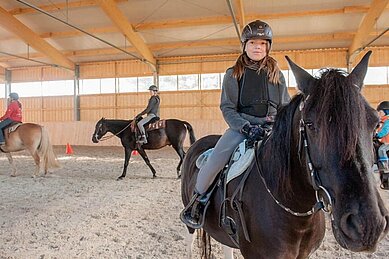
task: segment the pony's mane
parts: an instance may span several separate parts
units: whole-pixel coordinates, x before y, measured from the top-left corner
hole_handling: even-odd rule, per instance
[[[269,140],[270,152],[263,152],[265,168],[272,168],[273,173],[269,175],[268,184],[271,189],[279,188],[287,193],[291,190],[291,184],[289,179],[290,165],[291,141],[291,132],[293,117],[295,111],[303,98],[302,94],[298,94],[293,97],[289,104],[281,108],[278,113],[273,127],[272,134]]]
[[[317,137],[320,141],[319,149],[323,151],[323,155],[328,152],[327,148],[336,147],[339,153],[342,154],[341,163],[345,163],[353,158],[356,154],[358,136],[362,130],[366,128],[366,120],[361,119],[366,117],[366,101],[362,96],[358,87],[352,83],[352,80],[348,79],[346,73],[337,69],[326,69],[321,71],[321,77],[316,79],[316,85],[313,87],[304,107],[304,114],[316,114],[313,123],[318,130]],[[275,122],[272,135],[269,140],[270,150],[263,153],[263,160],[265,168],[272,168],[273,173],[268,176],[268,184],[270,188],[281,190],[286,196],[291,193],[290,164],[290,160],[293,120],[294,114],[302,100],[306,97],[302,94],[295,95],[289,104],[280,109]]]

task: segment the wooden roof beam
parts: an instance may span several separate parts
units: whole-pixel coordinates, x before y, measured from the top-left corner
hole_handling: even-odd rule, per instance
[[[153,54],[140,36],[134,30],[132,25],[128,21],[124,14],[118,9],[114,0],[95,0],[100,6],[106,14],[119,29],[126,37],[137,51],[147,62],[152,67],[155,72],[156,70],[156,60]]]
[[[370,8],[366,14],[363,18],[356,34],[353,39],[348,51],[349,60],[348,61],[350,65],[362,49],[367,42],[369,35],[373,30],[376,23],[378,19],[384,11],[388,4],[389,0],[372,0]]]
[[[224,24],[229,24],[233,21],[230,16],[215,16],[213,17],[208,17],[193,19],[189,19],[171,20],[154,22],[142,23],[134,27],[134,31],[140,31],[158,29],[164,29],[185,27]],[[313,11],[290,12],[284,13],[262,14],[251,14],[245,16],[246,20],[254,20],[260,18],[266,20],[270,19],[289,18],[293,17],[316,16],[333,15],[337,14],[360,13],[366,12],[369,10],[369,6],[349,6],[344,8],[334,9],[329,9]],[[43,38],[75,37],[76,36],[83,35],[82,31],[70,30],[68,31],[46,32],[39,35]],[[107,26],[103,27],[91,28],[85,30],[91,33],[108,33],[117,32],[120,30],[115,26]],[[129,0],[116,0],[116,2],[127,1]],[[385,11],[389,11],[389,6],[386,6]],[[91,2],[89,1],[78,1],[87,4],[83,2]],[[48,11],[48,8],[41,8]],[[15,9],[12,13],[17,13]],[[50,5],[51,9],[54,6]],[[72,2],[68,4],[74,3]]]
[[[180,42],[160,43],[150,44],[149,47],[151,51],[157,51],[169,49],[186,48],[196,47],[227,46],[239,46],[235,38],[231,38],[227,39],[208,40],[193,42]],[[305,36],[293,36],[275,37],[274,40],[278,43],[290,43],[307,42],[322,41],[345,40],[350,40],[354,37],[355,33],[353,32],[339,32],[341,33],[325,34],[320,34]],[[67,57],[96,56],[111,55],[120,53],[120,51],[116,49],[112,48],[102,48],[98,49],[77,50],[69,51],[63,51],[62,53]],[[18,58],[12,57],[0,57],[0,62],[4,62],[11,61]],[[41,58],[44,56],[40,53],[29,53],[30,58]],[[129,52],[135,52],[136,48],[132,47],[122,48]],[[374,36],[375,34],[371,32],[371,36]],[[389,35],[385,35],[382,37],[389,37]],[[22,55],[28,55],[26,54],[19,54]]]
[[[98,4],[93,0],[81,0],[79,1],[67,2],[51,4],[49,5],[45,5],[37,6],[41,9],[47,12],[57,11],[61,11],[63,10],[76,8],[89,7],[97,6]],[[15,15],[28,14],[38,12],[34,9],[29,7],[25,8],[17,8],[10,10],[9,11],[10,14]],[[127,0],[115,0],[116,3],[125,2],[129,0]]]
[[[52,60],[53,63],[59,66],[70,69],[70,70],[74,70],[74,63],[66,57],[59,51],[37,35],[37,34],[30,29],[5,10],[0,7],[0,26],[4,29],[16,35],[20,38],[27,44],[33,48],[37,51],[40,52]]]
[[[246,24],[245,14],[243,0],[235,0],[234,3],[235,3],[235,7],[237,11],[238,15],[237,16],[239,22],[240,28],[241,33],[243,29]]]

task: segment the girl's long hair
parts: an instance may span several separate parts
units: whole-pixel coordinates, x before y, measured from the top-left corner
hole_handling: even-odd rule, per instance
[[[273,58],[271,56],[267,55],[262,59],[259,61],[254,61],[249,58],[246,53],[247,52],[243,52],[238,58],[234,66],[233,67],[233,77],[239,80],[243,75],[245,68],[247,68],[255,70],[259,73],[262,69],[266,71],[268,78],[271,83],[275,85],[280,83],[279,76],[280,70],[278,66],[277,61]]]

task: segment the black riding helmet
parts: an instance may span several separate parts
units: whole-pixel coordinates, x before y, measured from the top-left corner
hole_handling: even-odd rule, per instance
[[[18,100],[19,99],[19,95],[17,93],[13,92],[12,91],[9,95],[10,98],[14,100]]]
[[[242,31],[241,37],[241,41],[243,48],[244,49],[246,42],[251,39],[261,39],[269,41],[270,45],[270,49],[271,48],[273,35],[271,27],[265,22],[258,20],[254,20],[256,21],[251,22],[244,27]]]
[[[158,90],[157,86],[153,85],[151,85],[148,89],[148,90],[157,91],[158,91]]]
[[[389,101],[382,101],[377,107],[377,111],[382,110],[389,110]]]

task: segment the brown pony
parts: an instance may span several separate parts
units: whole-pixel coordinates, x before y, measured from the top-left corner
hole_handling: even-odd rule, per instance
[[[29,152],[34,159],[36,165],[36,169],[34,172],[33,177],[38,176],[40,172],[42,167],[44,168],[44,174],[46,175],[49,168],[56,168],[60,166],[53,151],[52,145],[50,143],[49,137],[47,132],[44,127],[37,124],[31,123],[24,123],[19,126],[12,132],[8,133],[8,128],[5,129],[5,138],[7,144],[0,146],[0,150],[6,154],[8,160],[11,165],[13,170],[10,176],[16,176],[16,168],[13,162],[11,152],[15,152],[25,150]]]

